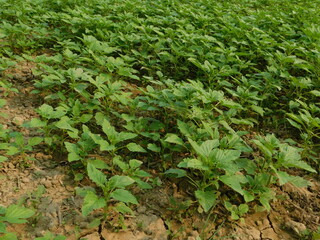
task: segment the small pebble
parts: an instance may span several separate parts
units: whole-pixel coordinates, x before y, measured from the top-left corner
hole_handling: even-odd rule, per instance
[[[20,180],[24,183],[29,183],[30,181],[31,180],[27,177],[25,177]]]
[[[16,167],[11,163],[9,163],[8,166],[10,169],[14,169]]]
[[[50,181],[46,179],[41,179],[40,182],[42,184],[46,187],[48,188],[53,186],[52,185],[51,181]]]

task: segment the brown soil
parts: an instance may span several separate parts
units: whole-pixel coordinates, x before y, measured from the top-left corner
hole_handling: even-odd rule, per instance
[[[36,210],[37,214],[30,218],[27,224],[17,224],[9,226],[8,230],[18,233],[20,239],[33,239],[42,235],[48,231],[57,234],[65,235],[70,240],[81,239],[104,240],[146,240],[185,239],[189,240],[204,239],[236,239],[240,240],[261,239],[302,239],[303,232],[308,229],[315,231],[320,224],[320,184],[318,180],[309,179],[313,183],[312,187],[299,189],[289,184],[275,190],[280,198],[272,203],[272,210],[268,212],[253,212],[245,216],[243,222],[231,221],[228,213],[222,206],[218,207],[210,217],[199,214],[195,207],[186,211],[184,207],[194,199],[180,186],[164,179],[161,185],[151,190],[136,193],[141,204],[134,209],[134,215],[122,217],[111,212],[106,224],[95,226],[90,226],[91,222],[102,214],[99,210],[86,217],[81,216],[82,198],[75,194],[75,189],[80,183],[75,183],[69,169],[58,156],[53,156],[46,153],[45,149],[40,147],[32,152],[22,156],[16,156],[3,163],[0,168],[0,204],[6,206],[15,203],[21,203]],[[6,95],[7,105],[0,110],[6,114],[8,118],[0,117],[0,123],[7,128],[20,131],[27,137],[36,134],[21,127],[23,122],[38,116],[34,109],[40,105],[42,100],[37,95],[31,94],[33,76],[31,70],[35,65],[28,62],[20,62],[16,67],[6,72],[19,93]]]

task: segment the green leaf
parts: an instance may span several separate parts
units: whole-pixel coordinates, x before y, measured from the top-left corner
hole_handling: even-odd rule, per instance
[[[265,145],[265,144],[258,140],[252,140],[252,142],[254,142],[264,155],[264,156],[268,158],[272,158],[272,153]]]
[[[316,173],[316,170],[315,170],[305,162],[300,160],[301,158],[300,151],[302,150],[295,147],[290,146],[286,144],[282,144],[280,147],[279,161],[283,167],[294,167],[306,170],[310,172],[312,172]]]
[[[150,184],[139,179],[135,179],[135,180],[137,184],[140,189],[152,189],[152,186]]]
[[[311,91],[309,92],[318,97],[320,97],[320,91],[316,90]]]
[[[244,192],[241,186],[241,183],[246,183],[247,180],[246,179],[243,175],[237,174],[235,175],[224,175],[219,177],[219,181],[220,180],[225,184],[230,187],[234,190],[242,195],[244,195]]]
[[[184,144],[183,140],[175,134],[172,134],[170,133],[166,135],[165,141],[171,143],[181,145],[183,146]]]
[[[10,145],[7,149],[7,150],[6,154],[11,156],[16,154],[20,152],[20,151],[17,147],[11,146]]]
[[[88,229],[92,228],[96,228],[97,227],[101,224],[101,220],[98,218],[96,218],[90,222],[88,226]]]
[[[64,142],[65,145],[68,152],[69,152],[68,157],[68,161],[71,162],[76,161],[81,159],[81,158],[78,153],[79,151],[79,149],[77,145],[72,143],[66,142]]]
[[[2,220],[0,220],[0,234],[3,233],[7,232],[6,231],[6,225],[3,221],[2,223]],[[1,240],[1,236],[0,238]]]
[[[274,200],[275,194],[271,189],[267,189],[266,191],[260,194],[260,196],[259,200],[261,204],[265,207],[267,211],[270,211],[271,209],[270,202],[273,198]]]
[[[240,204],[238,208],[239,214],[241,216],[249,211],[249,206],[246,204]]]
[[[1,108],[6,105],[7,101],[4,99],[0,99],[0,108]]]
[[[263,116],[265,111],[264,112],[263,108],[255,105],[253,105],[252,104],[251,109],[256,112],[262,116]]]
[[[4,215],[6,211],[6,208],[5,207],[0,205],[0,215]]]
[[[138,202],[134,195],[132,195],[129,191],[122,189],[116,189],[115,191],[110,194],[110,197],[121,202],[128,203],[138,204]]]
[[[0,237],[0,240],[18,240],[18,239],[15,233],[8,233],[4,234],[4,235]]]
[[[190,138],[188,138],[188,140],[193,148],[197,154],[204,158],[208,158],[210,155],[213,149],[219,146],[219,141],[218,139],[212,140],[208,140],[202,143],[200,146],[194,141]]]
[[[105,174],[104,174],[100,171],[97,169],[96,169],[94,165],[90,163],[88,163],[87,166],[87,172],[90,179],[100,187],[104,187],[106,183],[107,183]]]
[[[8,158],[4,156],[0,156],[0,163],[1,163],[7,160]]]
[[[16,205],[10,205],[7,209],[4,218],[4,220],[10,223],[25,223],[28,221],[24,219],[31,217],[35,213],[33,210],[23,207]]]
[[[292,176],[285,172],[279,171],[276,172],[276,173],[279,179],[279,184],[282,185],[287,184],[285,183],[289,182],[298,187],[306,187],[310,184],[309,181],[306,180],[298,176]]]
[[[298,129],[301,129],[301,125],[292,120],[288,118],[286,118],[289,123],[294,127]]]
[[[134,137],[138,136],[137,134],[128,132],[120,132],[117,136],[117,140],[120,142],[131,139],[136,138]]]
[[[39,128],[44,127],[46,126],[46,122],[44,121],[42,121],[38,118],[33,118],[28,122],[23,124],[24,127],[30,127],[34,128],[39,127]]]
[[[102,208],[107,205],[105,199],[101,198],[98,197],[94,192],[88,191],[86,194],[82,207],[82,213],[85,217],[86,216],[92,211],[96,209]]]
[[[129,164],[130,168],[135,169],[139,168],[143,163],[144,162],[135,159],[131,159],[129,162]]]
[[[127,147],[129,151],[134,152],[143,152],[143,153],[147,152],[144,148],[139,145],[135,143],[130,143],[126,145],[128,146]]]
[[[125,203],[121,202],[120,202],[116,204],[115,209],[119,212],[123,214],[129,214],[133,215],[134,213],[131,208],[128,207]]]
[[[167,170],[164,174],[169,176],[169,177],[173,175],[173,177],[179,178],[184,177],[187,175],[185,170],[179,169],[171,169]]]
[[[92,116],[93,118],[92,114],[83,114],[79,119],[80,122],[82,123],[86,123],[91,120]]]
[[[161,150],[162,149],[155,144],[150,144],[150,142],[147,146],[147,150],[148,149],[154,152],[160,152]]]
[[[88,160],[88,163],[91,163],[95,168],[102,169],[110,169],[110,166],[104,161],[100,159],[95,159],[91,160]]]
[[[135,182],[131,177],[127,176],[122,176],[116,175],[112,177],[109,180],[108,184],[110,189],[120,188],[124,188],[130,185]]]
[[[193,158],[184,158],[186,159],[182,159],[184,160],[178,164],[178,167],[183,168],[189,168],[201,170],[207,171],[209,170],[208,166],[204,165],[205,164],[201,161],[197,159]]]
[[[33,146],[37,145],[43,141],[43,138],[39,137],[34,137],[28,140],[28,144],[29,146]]]
[[[205,191],[197,190],[196,192],[195,190],[195,195],[201,206],[205,212],[208,212],[214,205],[216,201],[216,195],[214,191]]]
[[[177,120],[178,129],[179,129],[181,133],[187,137],[190,137],[192,135],[190,131],[190,126],[187,124],[179,120]]]
[[[245,202],[250,202],[254,200],[255,198],[251,193],[245,190],[243,191],[243,195]]]
[[[113,143],[116,138],[117,138],[117,134],[118,134],[115,130],[115,129],[110,123],[107,119],[103,119],[102,126],[103,131],[107,136],[110,142]]]

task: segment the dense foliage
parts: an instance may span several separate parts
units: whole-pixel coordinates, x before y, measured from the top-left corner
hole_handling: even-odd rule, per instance
[[[9,156],[30,151],[38,144],[45,144],[48,149],[65,151],[77,181],[88,176],[96,185],[96,189],[78,189],[78,194],[84,196],[83,214],[87,215],[94,209],[104,208],[107,215],[110,199],[118,201],[116,208],[121,213],[130,212],[130,205],[139,203],[130,190],[133,185],[143,189],[152,188],[157,181],[151,181],[148,169],[155,168],[164,177],[175,177],[188,179],[196,200],[204,212],[209,212],[217,203],[222,202],[236,220],[249,210],[250,201],[270,210],[270,201],[276,196],[270,187],[275,184],[281,185],[290,182],[298,186],[306,186],[309,182],[298,176],[290,175],[285,169],[298,168],[314,173],[319,169],[320,109],[320,2],[303,0],[244,0],[220,1],[198,0],[194,1],[176,0],[94,0],[90,1],[76,0],[0,0],[0,57],[0,71],[4,71],[20,61],[32,61],[38,64],[34,72],[34,85],[44,98],[43,103],[37,110],[40,117],[25,123],[25,127],[37,128],[42,136],[24,140],[21,134],[0,128],[1,148],[4,152],[0,161],[5,161]],[[10,77],[3,75],[0,81],[2,87],[11,90]],[[221,196],[228,188],[237,194],[223,202]],[[231,204],[240,197],[243,201],[238,207]]]

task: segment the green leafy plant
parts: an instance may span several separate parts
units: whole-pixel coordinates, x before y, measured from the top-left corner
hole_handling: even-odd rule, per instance
[[[0,239],[2,240],[6,240],[13,239],[11,240],[17,239],[17,237],[15,233],[7,232],[6,227],[7,223],[12,224],[18,224],[25,223],[28,221],[25,219],[29,218],[34,215],[34,211],[30,209],[16,205],[10,205],[10,206],[6,208],[7,207],[0,206]]]

